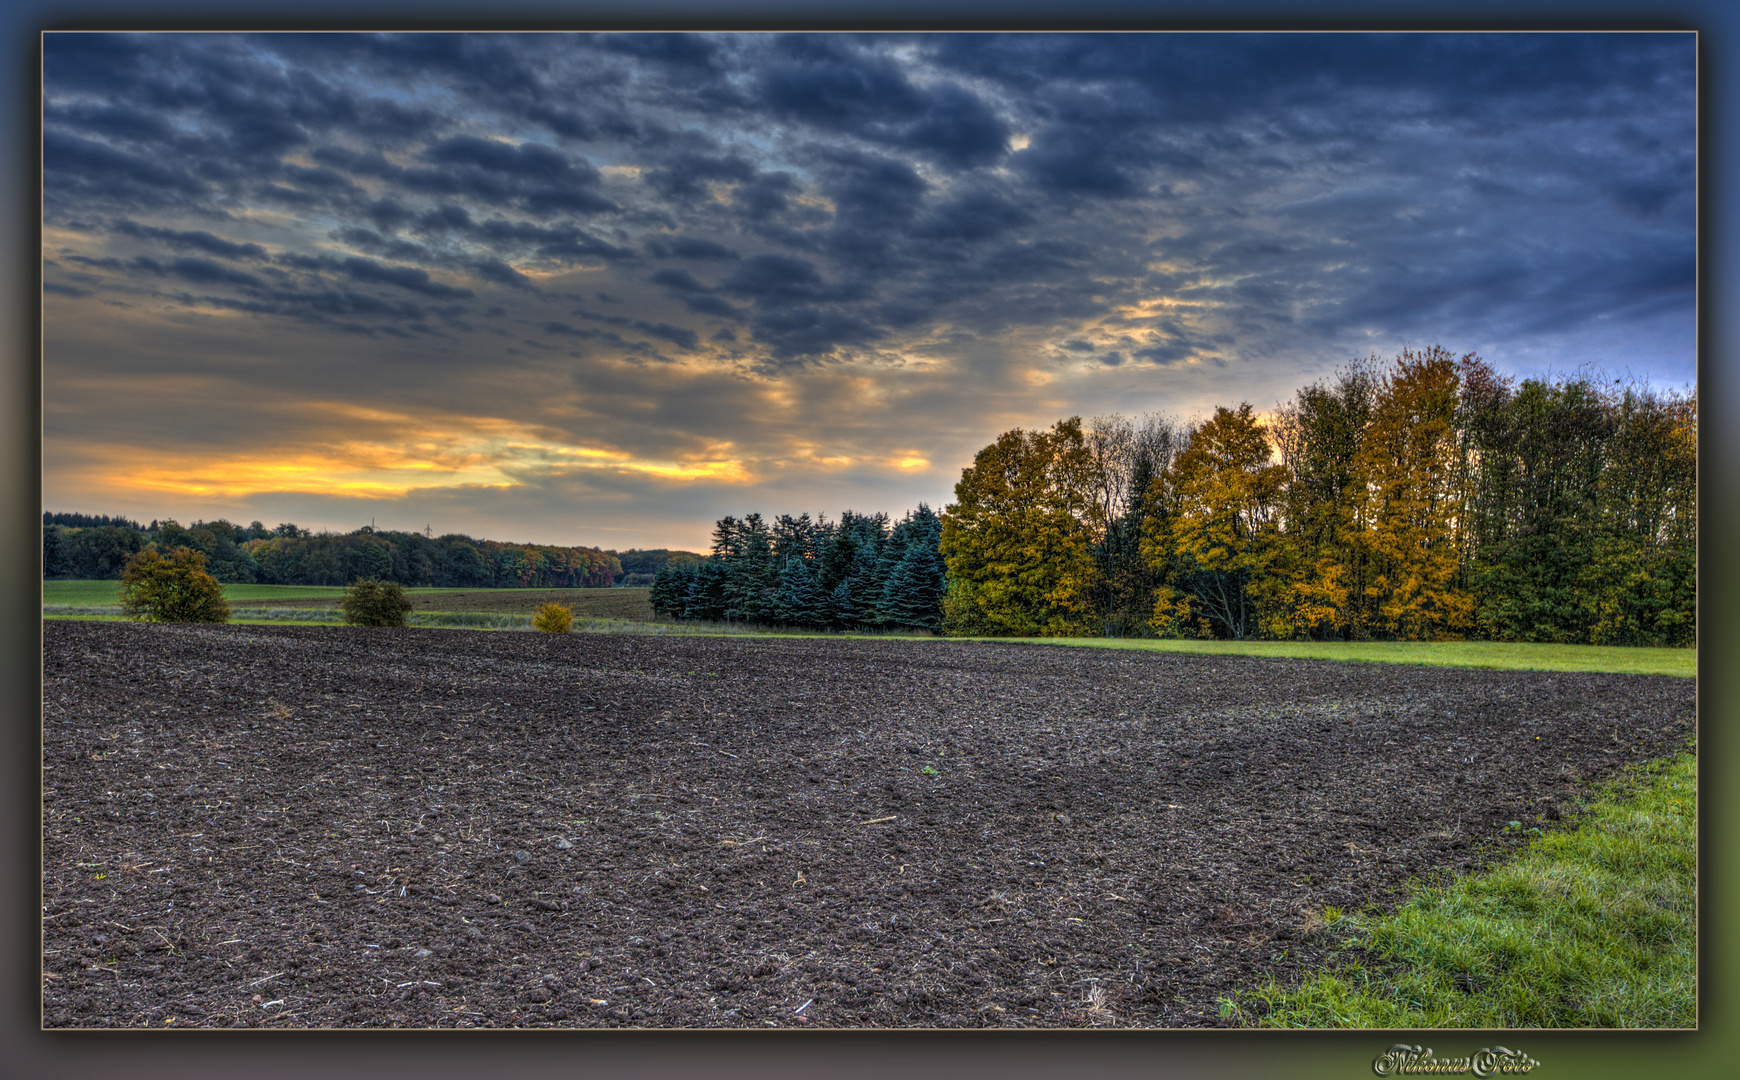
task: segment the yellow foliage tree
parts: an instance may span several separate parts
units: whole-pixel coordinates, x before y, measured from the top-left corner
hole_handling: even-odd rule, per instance
[[[206,558],[203,553],[186,546],[178,546],[165,558],[152,548],[143,549],[129,558],[123,570],[118,594],[127,617],[146,621],[224,623],[231,613],[221,585],[205,570]]]
[[[1264,601],[1260,585],[1278,550],[1280,535],[1277,510],[1287,477],[1286,469],[1275,462],[1265,427],[1257,422],[1251,406],[1246,402],[1235,411],[1221,407],[1197,429],[1169,469],[1164,484],[1172,504],[1168,516],[1155,516],[1144,548],[1155,565],[1170,565],[1189,599],[1189,609],[1181,609],[1181,598],[1167,591],[1158,596],[1154,628],[1163,634],[1188,624],[1189,611],[1198,612],[1228,636],[1241,639],[1259,628]]]
[[[1357,635],[1365,566],[1354,539],[1355,461],[1380,381],[1375,358],[1353,362],[1338,372],[1333,384],[1318,383],[1298,390],[1292,402],[1279,409],[1271,432],[1289,476],[1283,502],[1284,538],[1270,586],[1278,599],[1268,613],[1265,629],[1271,636],[1333,638]]]
[[[571,630],[573,615],[571,606],[550,602],[542,605],[532,619],[532,624],[539,632],[565,634]]]
[[[1425,640],[1457,637],[1472,625],[1474,599],[1457,583],[1463,562],[1459,525],[1464,515],[1461,476],[1461,452],[1455,427],[1460,385],[1457,360],[1448,352],[1436,346],[1422,353],[1404,351],[1380,387],[1355,460],[1355,511],[1358,542],[1370,564],[1370,578],[1363,588],[1364,614],[1374,632],[1406,639]]]
[[[940,547],[948,569],[949,589],[944,605],[948,628],[955,633],[1020,636],[1061,636],[1083,632],[1090,606],[1088,595],[1095,571],[1091,548],[1105,528],[1104,512],[1091,495],[1097,489],[1096,462],[1087,445],[1079,417],[1058,422],[1048,431],[1011,430],[979,452],[956,486],[956,502],[943,510]]]

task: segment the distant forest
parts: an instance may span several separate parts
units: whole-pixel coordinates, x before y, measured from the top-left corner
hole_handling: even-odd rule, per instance
[[[699,554],[661,549],[618,552],[596,548],[522,544],[476,539],[462,534],[432,535],[365,528],[344,534],[314,533],[288,522],[270,528],[257,521],[243,527],[221,519],[184,526],[169,518],[143,526],[126,518],[70,513],[43,513],[43,574],[45,578],[118,579],[127,558],[148,546],[163,553],[185,545],[205,554],[208,569],[220,582],[301,585],[345,585],[365,577],[410,586],[471,587],[571,587],[648,586],[667,562],[699,562]]]

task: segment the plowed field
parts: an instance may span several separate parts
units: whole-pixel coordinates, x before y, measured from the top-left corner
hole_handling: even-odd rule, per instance
[[[44,622],[43,1024],[48,1027],[702,1027],[1215,1026],[1218,999],[1271,973],[1284,977],[1323,955],[1311,913],[1397,899],[1407,880],[1474,868],[1560,818],[1590,781],[1684,745],[1694,718],[1692,679],[1447,669],[953,642],[552,635],[324,627],[186,626]]]

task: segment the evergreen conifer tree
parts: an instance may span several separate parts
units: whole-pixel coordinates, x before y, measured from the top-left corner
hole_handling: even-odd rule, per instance
[[[793,559],[786,567],[782,576],[775,616],[781,623],[809,628],[819,628],[829,622],[829,612],[825,594],[821,591],[807,559]]]
[[[696,575],[697,564],[683,564],[668,561],[658,572],[649,591],[649,602],[656,613],[671,617],[682,617],[688,590]]]
[[[831,594],[830,610],[834,622],[845,629],[855,628],[860,620],[861,612],[852,594],[850,579],[840,581]]]
[[[771,534],[759,513],[751,513],[740,523],[731,552],[724,561],[727,571],[725,590],[725,617],[729,619],[755,622],[764,621],[771,617],[770,605],[774,595],[775,571]]]
[[[683,618],[707,621],[720,621],[726,617],[725,586],[729,571],[722,561],[709,560],[696,565],[694,577],[689,583],[684,599]]]
[[[943,616],[942,600],[946,590],[946,565],[940,549],[941,520],[923,503],[896,531],[903,533],[903,554],[884,583],[879,610],[885,624],[917,629],[935,630],[940,628]]]

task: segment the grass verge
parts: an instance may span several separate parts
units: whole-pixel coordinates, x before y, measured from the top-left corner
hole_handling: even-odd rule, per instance
[[[1697,677],[1697,651],[1691,648],[1605,646],[1496,642],[1361,642],[1237,641],[1097,638],[1015,639],[1021,641],[1075,646],[1186,653],[1315,659],[1473,668],[1663,675]]]
[[[1392,915],[1346,915],[1329,909],[1322,931],[1342,938],[1336,961],[1298,987],[1269,984],[1223,1003],[1223,1013],[1255,1026],[1289,1028],[1688,1028],[1696,1026],[1696,757],[1687,753],[1644,767],[1585,807],[1575,830],[1546,834],[1492,871],[1422,890]]]

